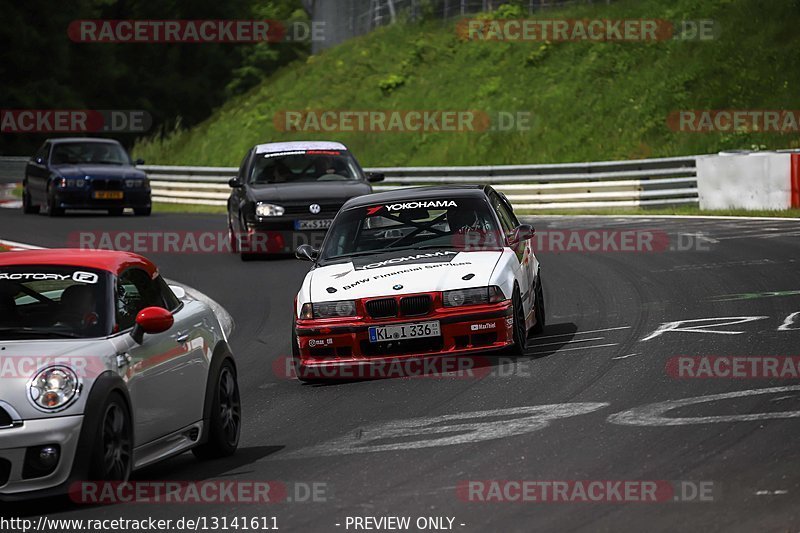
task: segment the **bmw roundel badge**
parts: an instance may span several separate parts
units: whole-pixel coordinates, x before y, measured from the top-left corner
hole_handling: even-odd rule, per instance
[[[403,287],[403,285],[399,284],[397,284],[393,286],[394,291],[395,290],[401,290]]]

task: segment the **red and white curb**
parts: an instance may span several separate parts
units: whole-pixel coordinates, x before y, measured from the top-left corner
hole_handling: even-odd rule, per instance
[[[33,245],[29,244],[6,240],[0,238],[0,246],[10,251],[33,250],[39,249],[43,249],[43,247]]]
[[[18,184],[0,184],[0,208],[13,208],[18,209],[22,207],[22,202],[20,199],[13,197],[13,192],[15,188],[17,188]]]

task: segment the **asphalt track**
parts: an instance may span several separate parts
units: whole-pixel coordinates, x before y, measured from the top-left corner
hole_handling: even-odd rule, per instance
[[[532,218],[538,231],[648,229],[668,234],[669,246],[691,249],[653,252],[540,252],[548,316],[545,334],[530,339],[527,356],[512,360],[493,356],[485,370],[466,377],[382,379],[311,387],[275,374],[273,362],[289,353],[291,303],[308,265],[292,259],[243,262],[230,254],[150,254],[165,275],[200,289],[226,307],[237,321],[232,343],[239,367],[244,409],[244,430],[239,453],[231,459],[201,464],[188,453],[134,475],[139,480],[274,480],[286,483],[325,483],[325,502],[286,502],[271,504],[78,506],[58,499],[8,507],[2,515],[34,517],[44,512],[55,518],[275,517],[282,531],[346,531],[347,516],[429,516],[454,517],[454,531],[791,531],[800,529],[800,386],[799,379],[675,379],[665,369],[674,356],[800,356],[800,313],[800,281],[800,221],[590,218]],[[463,501],[456,488],[468,480],[663,480],[713,483],[713,501],[642,503],[492,503]],[[224,216],[158,214],[150,218],[90,216],[23,216],[19,210],[0,209],[0,238],[52,247],[63,246],[76,231],[218,231],[224,227]],[[647,340],[663,323],[715,317],[752,317],[748,320],[709,329],[728,332],[668,331]],[[757,391],[778,386],[776,391],[677,405],[658,419],[640,411],[618,414],[650,404],[739,391]],[[511,409],[559,404],[560,418],[543,422],[533,409]],[[400,436],[386,428],[406,428]],[[457,416],[484,410],[484,415]]]

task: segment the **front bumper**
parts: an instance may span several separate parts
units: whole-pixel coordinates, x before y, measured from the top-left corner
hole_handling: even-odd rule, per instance
[[[83,415],[26,420],[22,426],[0,430],[0,461],[11,465],[7,475],[0,479],[0,500],[15,499],[30,493],[45,491],[59,487],[69,479],[73,464],[84,419]],[[26,451],[28,447],[40,446],[56,443],[60,448],[59,462],[53,472],[43,477],[24,479],[23,472]]]
[[[293,254],[299,245],[308,244],[315,248],[320,248],[327,230],[307,230],[275,229],[253,228],[239,235],[238,246],[243,253],[262,254],[279,253]]]
[[[122,199],[98,199],[93,197],[93,192],[89,188],[76,190],[64,189],[53,192],[56,205],[60,208],[65,209],[102,209],[125,208],[146,208],[151,206],[151,193],[150,189],[126,189],[122,191],[123,195]]]
[[[315,370],[332,369],[339,366],[360,365],[417,358],[467,355],[505,348],[513,343],[513,311],[511,300],[495,304],[465,307],[456,311],[436,312],[420,317],[384,320],[363,320],[347,324],[333,324],[325,320],[296,320],[296,328],[300,369],[313,374]],[[374,343],[369,340],[369,326],[395,325],[439,320],[441,336]]]

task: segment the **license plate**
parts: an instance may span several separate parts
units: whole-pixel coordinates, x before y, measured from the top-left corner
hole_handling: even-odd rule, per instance
[[[93,195],[95,199],[123,199],[123,191],[95,191]]]
[[[428,322],[412,323],[407,324],[369,327],[369,334],[370,342],[375,343],[393,341],[397,340],[440,336],[440,325],[439,321],[432,321]]]
[[[332,219],[317,219],[313,220],[295,220],[295,230],[315,230],[326,229],[330,228],[332,223]]]

